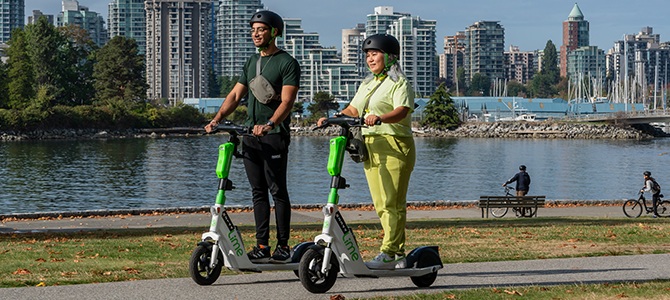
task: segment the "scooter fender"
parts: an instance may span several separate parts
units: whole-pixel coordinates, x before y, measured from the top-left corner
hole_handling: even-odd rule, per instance
[[[292,263],[293,262],[299,262],[302,257],[306,251],[316,244],[312,241],[308,241],[310,242],[303,242],[293,247],[293,254],[291,258]]]
[[[416,264],[424,252],[432,252],[439,257],[439,247],[437,246],[423,246],[414,249],[407,255],[406,260],[408,268],[417,268],[417,264]],[[439,264],[442,269],[443,265],[441,262]]]

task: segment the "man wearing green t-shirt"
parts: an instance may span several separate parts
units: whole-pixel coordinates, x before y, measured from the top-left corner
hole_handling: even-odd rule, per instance
[[[233,112],[244,96],[248,94],[248,115],[245,125],[253,128],[253,133],[257,138],[243,138],[244,163],[252,192],[257,244],[247,255],[253,263],[285,263],[289,261],[291,249],[288,244],[290,233],[290,223],[291,211],[286,178],[288,149],[290,141],[289,116],[299,89],[300,75],[300,67],[297,61],[288,53],[276,47],[275,38],[283,35],[284,25],[282,18],[272,11],[261,11],[254,14],[250,20],[251,28],[250,32],[255,46],[259,48],[259,54],[252,55],[245,64],[242,75],[221,106],[215,117],[205,128],[208,133],[222,120]],[[275,205],[275,214],[277,225],[277,246],[274,253],[270,256],[269,235],[270,207],[268,191],[272,194]]]

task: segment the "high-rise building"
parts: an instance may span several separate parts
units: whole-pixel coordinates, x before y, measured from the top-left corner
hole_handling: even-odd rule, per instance
[[[319,42],[319,33],[305,33],[301,26],[301,19],[284,18],[285,30],[283,37],[277,39],[277,46],[292,55],[299,63],[301,67],[301,78],[297,101],[306,102],[311,102],[317,92],[324,91],[329,93],[339,100],[349,100],[353,98],[361,81],[354,64],[343,64],[337,54],[337,49],[333,47],[323,47]]]
[[[535,71],[534,66],[533,52],[519,51],[518,46],[510,46],[510,50],[505,52],[504,51],[505,63],[505,79],[510,80],[514,80],[520,83],[525,84],[531,80]]]
[[[439,77],[444,79],[451,84],[456,84],[458,67],[464,67],[464,57],[463,55],[465,47],[465,40],[466,36],[464,31],[459,31],[456,35],[444,37],[444,53],[439,55]]]
[[[365,39],[365,23],[358,23],[357,26],[351,29],[342,29],[342,63],[356,65],[358,72],[361,77],[364,76],[366,68],[366,64],[364,52],[361,49],[362,43]]]
[[[604,51],[595,46],[583,46],[568,52],[567,62],[567,76],[570,78],[580,78],[591,77],[597,79],[604,80],[606,73],[606,59]]]
[[[108,38],[110,39],[116,36],[124,36],[129,39],[133,37],[138,46],[140,54],[145,53],[146,47],[146,14],[144,6],[144,0],[112,0],[114,1],[108,4]]]
[[[260,0],[222,0],[219,6],[217,26],[217,39],[218,43],[217,48],[220,53],[220,63],[221,69],[218,74],[221,76],[238,76],[242,74],[243,67],[249,57],[257,52],[257,48],[254,46],[252,38],[249,33],[250,27],[249,21],[254,13],[260,10],[264,10],[264,6]]]
[[[85,6],[80,6],[78,1],[74,0],[70,1],[62,1],[62,10],[57,17],[56,27],[67,26],[68,24],[77,25],[88,33],[90,39],[100,47],[104,46],[108,40],[107,31],[104,26],[105,22],[102,16],[95,12],[89,10],[89,8]]]
[[[561,54],[560,65],[560,76],[567,76],[567,69],[569,52],[581,47],[589,46],[589,21],[584,20],[584,16],[576,2],[573,8],[569,15],[567,20],[563,22],[563,44],[560,49]]]
[[[199,98],[207,96],[208,86],[207,70],[210,62],[212,1],[204,0],[147,0],[145,4],[147,23],[146,42],[146,71],[149,88],[146,95],[150,99],[156,99],[167,98],[173,105],[187,98]]]
[[[11,32],[13,29],[18,27],[23,28],[24,24],[25,12],[24,14],[25,7],[24,0],[0,0],[0,42],[5,43],[10,40],[11,36]]]
[[[393,7],[389,6],[380,6],[374,8],[374,13],[367,15],[366,32],[366,36],[370,36],[376,34],[386,34],[389,27],[393,22],[401,17],[411,17],[411,13],[404,13],[394,12]]]
[[[635,82],[638,86],[655,85],[659,87],[665,83],[668,75],[668,64],[670,64],[670,47],[660,42],[660,34],[653,34],[653,28],[649,27],[644,27],[638,34],[624,35],[622,40],[614,42],[614,47],[609,50],[607,55],[606,64],[607,72],[611,75],[614,82],[626,83],[631,82]]]
[[[388,34],[392,35],[399,41],[401,50],[400,55],[400,64],[408,80],[411,84],[415,92],[420,96],[426,97],[434,93],[436,88],[435,86],[439,72],[436,60],[437,56],[436,51],[436,20],[424,20],[418,17],[403,16],[394,21],[389,27]]]
[[[45,15],[39,10],[33,10],[33,15],[27,17],[27,24],[35,24],[39,17],[44,16],[48,19],[47,20],[50,24],[54,24],[54,15]]]
[[[478,21],[466,28],[465,51],[464,55],[465,77],[466,82],[469,83],[472,77],[478,73],[487,76],[489,80],[504,79],[504,29],[498,21]]]

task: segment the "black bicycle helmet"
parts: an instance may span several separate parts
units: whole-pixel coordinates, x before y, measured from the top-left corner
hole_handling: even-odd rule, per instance
[[[646,171],[642,174],[645,176],[651,176],[651,172],[647,171]]]
[[[372,49],[381,51],[385,53],[390,54],[400,55],[400,46],[398,40],[394,37],[390,35],[386,34],[377,34],[369,37],[365,39],[362,46],[362,50],[365,52]]]
[[[251,24],[260,22],[265,24],[272,28],[274,28],[277,33],[276,36],[278,37],[282,36],[283,32],[284,24],[283,19],[277,14],[271,11],[259,11],[252,15],[250,22],[250,26]]]
[[[520,165],[519,168],[519,170],[526,170],[526,166],[524,165]]]

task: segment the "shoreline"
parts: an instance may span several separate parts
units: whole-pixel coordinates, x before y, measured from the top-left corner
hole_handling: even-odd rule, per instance
[[[0,214],[0,222],[23,220],[38,220],[68,218],[105,217],[122,215],[127,216],[155,215],[172,214],[201,213],[206,213],[210,212],[210,206],[189,207],[154,208],[132,209],[128,209],[68,211],[20,213]],[[433,210],[452,209],[475,208],[478,200],[473,200],[453,201],[448,200],[444,201],[408,201],[407,206],[408,210]],[[545,207],[574,206],[616,206],[622,204],[629,199],[597,200],[564,200],[546,200]],[[345,203],[337,205],[340,210],[374,210],[372,203]],[[291,209],[296,211],[303,210],[321,210],[325,204],[292,204]],[[233,205],[231,206],[225,206],[227,212],[231,213],[246,212],[253,211],[253,206]],[[274,210],[274,204],[270,207]]]
[[[446,128],[435,128],[429,127],[413,128],[414,137],[478,138],[558,139],[594,139],[643,140],[670,136],[659,129],[650,125],[618,126],[605,124],[571,123],[548,121],[540,121],[536,122],[516,122],[464,123],[458,126]],[[47,140],[117,139],[128,138],[161,138],[177,136],[204,135],[204,129],[197,127],[176,127],[172,128],[138,129],[109,130],[105,129],[63,129],[37,130],[25,132],[9,131],[0,131],[0,141]],[[338,134],[338,129],[332,127],[323,130],[313,131],[314,126],[307,127],[291,127],[291,136],[333,136]]]

